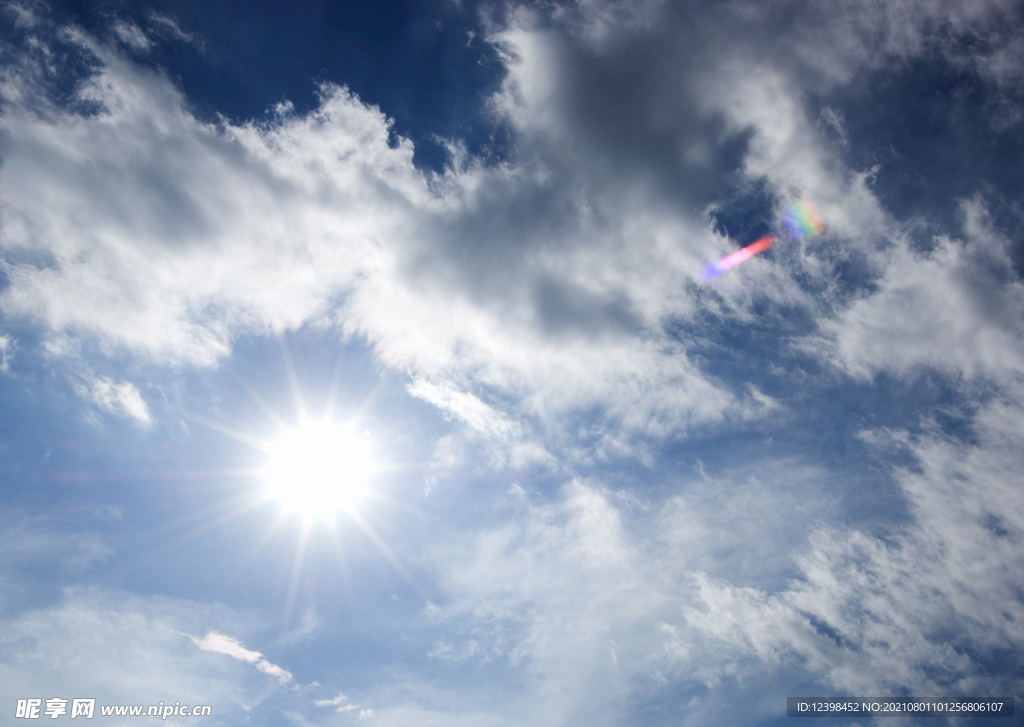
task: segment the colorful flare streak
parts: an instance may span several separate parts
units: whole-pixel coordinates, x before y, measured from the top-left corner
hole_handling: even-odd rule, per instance
[[[822,235],[825,230],[825,226],[822,222],[812,202],[806,199],[799,199],[787,211],[784,218],[784,222],[787,228],[794,237],[800,239]]]
[[[768,235],[750,245],[723,258],[705,269],[702,277],[707,281],[717,277],[746,260],[772,247],[775,239],[773,235]]]
[[[824,234],[826,228],[811,201],[801,198],[794,203],[786,210],[783,220],[785,226],[794,238],[799,240]],[[775,235],[769,234],[755,242],[723,258],[705,269],[703,273],[703,280],[710,280],[718,277],[748,259],[772,247],[776,239]]]

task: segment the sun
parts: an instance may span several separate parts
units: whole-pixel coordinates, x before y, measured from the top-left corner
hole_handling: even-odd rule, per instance
[[[353,512],[369,490],[369,479],[375,468],[366,439],[358,434],[352,426],[326,421],[308,421],[295,428],[284,431],[278,439],[267,447],[269,458],[264,473],[269,498],[278,500],[286,511],[297,513],[306,520],[328,519],[340,512]]]

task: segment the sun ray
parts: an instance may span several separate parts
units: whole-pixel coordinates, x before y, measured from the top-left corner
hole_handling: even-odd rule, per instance
[[[348,563],[341,540],[340,534],[337,528],[329,528],[329,535],[333,553],[338,564],[339,569],[341,573],[341,579],[350,608],[355,606],[355,595],[350,571]]]
[[[286,422],[249,381],[237,374],[234,377],[237,382],[272,424],[279,430],[287,428]]]
[[[169,557],[177,550],[211,532],[257,508],[261,504],[246,494],[239,494],[215,505],[211,505],[188,515],[169,521],[162,527],[147,531],[146,538],[149,547],[132,549],[127,555],[127,562],[139,568],[147,568],[147,563]]]
[[[405,566],[397,557],[383,539],[376,531],[368,520],[360,512],[355,512],[351,514],[353,520],[363,531],[379,551],[411,588],[423,599],[427,599],[428,595],[426,591],[414,578]]]
[[[287,521],[286,513],[279,512],[271,524],[228,579],[224,582],[223,591],[227,592],[244,574],[249,567],[254,563],[266,547],[271,542]]]
[[[326,421],[333,419],[343,373],[345,369],[345,354],[343,349],[335,360],[328,389],[325,398],[326,403],[323,417]]]
[[[169,550],[257,507],[276,504],[277,512],[222,586],[227,592],[258,562],[288,523],[298,525],[284,592],[283,614],[290,620],[301,598],[303,575],[318,534],[326,529],[349,603],[355,606],[356,596],[348,561],[339,528],[343,521],[353,522],[395,572],[419,597],[427,598],[427,593],[367,518],[367,501],[417,515],[420,511],[376,486],[380,476],[408,473],[410,469],[389,458],[379,462],[373,445],[378,438],[389,439],[387,431],[377,432],[373,440],[359,423],[368,420],[387,382],[381,379],[362,389],[356,401],[340,395],[347,365],[343,352],[336,359],[321,411],[311,412],[295,360],[283,334],[278,339],[295,415],[283,417],[249,381],[236,375],[235,380],[265,417],[274,434],[264,438],[239,426],[198,416],[189,417],[202,425],[256,449],[262,456],[262,462],[241,473],[262,485],[222,509],[196,516],[200,521],[166,545]]]
[[[258,507],[259,503],[255,502],[247,495],[241,494],[211,506],[168,524],[165,528],[152,533],[163,541],[163,545],[154,552],[158,554],[164,554],[170,550],[184,545]],[[163,537],[170,534],[173,537]]]
[[[278,340],[280,345],[287,378],[289,383],[297,416],[301,420],[308,417],[308,412],[301,386],[291,353],[283,334],[280,334]]]
[[[265,449],[267,444],[266,440],[245,432],[240,429],[225,423],[216,421],[197,414],[190,414],[187,418],[191,421],[207,428],[225,435],[241,443],[252,447],[255,449]]]
[[[295,554],[293,559],[288,588],[286,595],[284,609],[284,621],[289,623],[297,598],[299,585],[305,562],[305,557],[310,538],[311,525],[307,522],[303,522],[300,527],[300,533],[296,545]]]

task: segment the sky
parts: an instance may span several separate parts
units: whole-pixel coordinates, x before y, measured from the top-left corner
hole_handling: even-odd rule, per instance
[[[1019,697],[1024,689],[1024,7],[1008,0],[430,1],[419,2],[8,0],[0,8],[0,700],[9,716],[23,699],[94,699],[98,705],[210,705],[209,717],[168,716],[167,725],[455,727],[786,724],[786,697]],[[799,199],[816,207],[823,234],[787,233],[784,215]],[[769,234],[775,245],[710,281],[706,267]],[[988,720],[921,718],[919,724],[991,724]],[[828,724],[868,724],[849,715]]]

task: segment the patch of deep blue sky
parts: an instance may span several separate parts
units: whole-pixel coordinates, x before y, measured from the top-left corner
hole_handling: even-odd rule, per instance
[[[444,0],[359,2],[253,0],[155,0],[151,2],[57,0],[52,4],[54,20],[69,20],[102,38],[109,37],[114,19],[130,20],[158,38],[163,29],[152,20],[154,13],[175,19],[182,31],[194,35],[197,43],[159,42],[135,60],[164,68],[183,90],[200,118],[212,118],[219,113],[235,121],[261,119],[280,102],[291,102],[299,114],[316,107],[318,83],[344,84],[365,102],[377,105],[394,121],[393,132],[414,141],[417,165],[440,171],[449,158],[438,138],[461,140],[471,153],[487,157],[502,154],[506,140],[502,130],[484,122],[482,101],[497,88],[505,72],[493,47],[484,41],[481,18],[475,3],[455,3]]]
[[[1016,162],[1024,157],[1024,141],[1019,124],[1006,122],[1024,106],[1024,100],[1012,89],[1002,89],[976,72],[972,62],[972,54],[983,50],[969,37],[965,40],[946,40],[943,45],[904,63],[859,73],[852,82],[828,94],[811,96],[811,110],[833,109],[842,119],[846,143],[839,145],[845,165],[857,170],[878,169],[871,182],[872,191],[897,220],[914,221],[915,243],[928,250],[935,236],[958,232],[963,219],[957,201],[979,195],[984,200],[998,228],[1011,240],[1011,255],[1018,274],[1024,274],[1024,166]]]

